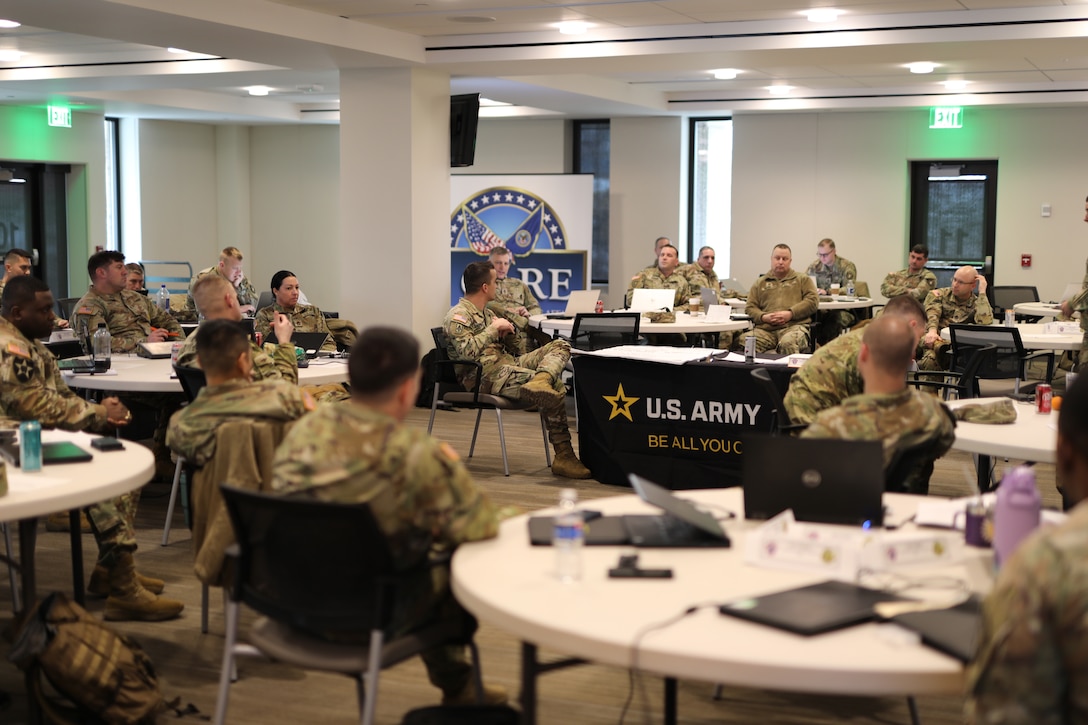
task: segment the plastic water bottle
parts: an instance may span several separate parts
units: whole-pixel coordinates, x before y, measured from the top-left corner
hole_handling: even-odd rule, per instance
[[[994,515],[994,540],[995,564],[999,567],[1012,555],[1023,540],[1040,525],[1041,500],[1035,484],[1035,477],[1033,469],[1027,466],[1018,466],[1005,475],[998,489]]]
[[[157,294],[157,306],[163,311],[169,313],[170,309],[170,295],[168,290],[166,284],[162,284]]]
[[[95,364],[96,371],[101,370],[108,370],[110,366],[111,356],[111,336],[104,322],[100,322],[92,338],[92,358]]]
[[[20,422],[19,434],[20,466],[23,472],[36,472],[41,470],[42,464],[41,429],[39,421],[34,420]]]
[[[846,281],[846,295],[849,297],[854,297],[856,291],[855,282],[852,277],[848,277]]]
[[[581,512],[577,509],[577,490],[567,487],[560,492],[560,511],[555,518],[553,537],[553,545],[556,561],[556,575],[561,581],[568,582],[579,581],[582,573],[582,549],[584,542],[584,519]]]

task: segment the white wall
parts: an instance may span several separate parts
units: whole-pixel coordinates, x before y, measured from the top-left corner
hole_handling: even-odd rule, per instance
[[[481,119],[478,128],[474,165],[454,172],[462,174],[566,173],[570,171],[569,159],[570,145],[568,138],[569,124],[563,120],[509,119]]]
[[[874,294],[887,271],[904,268],[909,236],[909,160],[998,159],[998,208],[996,238],[996,284],[1036,284],[1043,299],[1056,298],[1067,283],[1081,280],[1088,233],[1081,223],[1083,202],[1088,186],[1084,171],[1088,154],[1080,140],[1088,120],[1088,109],[1051,108],[999,109],[968,108],[963,130],[929,130],[927,109],[881,112],[738,116],[734,120],[732,270],[746,284],[768,269],[771,246],[784,241],[794,249],[794,267],[802,269],[815,259],[815,245],[823,236],[835,239],[840,253],[857,264],[860,279],[868,281]],[[1034,268],[1021,271],[1019,260],[1022,252],[1034,254]],[[1040,205],[1051,203],[1053,217],[1041,218]]]

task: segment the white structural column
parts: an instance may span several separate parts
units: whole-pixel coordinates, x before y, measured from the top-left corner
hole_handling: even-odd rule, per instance
[[[342,309],[350,310],[360,328],[378,323],[401,327],[413,331],[426,349],[431,346],[429,328],[440,324],[449,302],[449,75],[420,69],[342,70],[340,81],[341,105],[340,140],[340,269]]]

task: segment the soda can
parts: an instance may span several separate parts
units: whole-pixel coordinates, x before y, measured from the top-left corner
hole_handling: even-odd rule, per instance
[[[1051,413],[1052,409],[1052,387],[1048,384],[1042,383],[1037,385],[1036,390],[1036,398],[1037,412],[1047,414]]]
[[[603,313],[603,300],[597,299],[595,306],[595,313],[599,314]]]
[[[23,472],[33,472],[40,471],[42,466],[41,427],[39,422],[35,420],[20,422],[19,430],[20,466]]]
[[[746,362],[754,362],[756,351],[756,335],[749,335],[745,337],[745,349],[744,353]]]
[[[176,364],[178,356],[184,344],[175,340],[171,345],[171,360],[172,364]]]
[[[263,337],[262,333],[258,331],[253,331],[253,337],[255,344],[259,347],[261,347],[263,342]]]
[[[1008,309],[1005,311],[1004,324],[1005,327],[1015,327],[1015,311],[1011,309]]]

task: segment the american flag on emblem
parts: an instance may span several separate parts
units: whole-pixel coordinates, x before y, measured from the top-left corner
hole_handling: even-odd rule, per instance
[[[479,254],[486,254],[494,247],[503,245],[504,240],[495,234],[469,210],[465,209],[465,235],[472,249]]]

